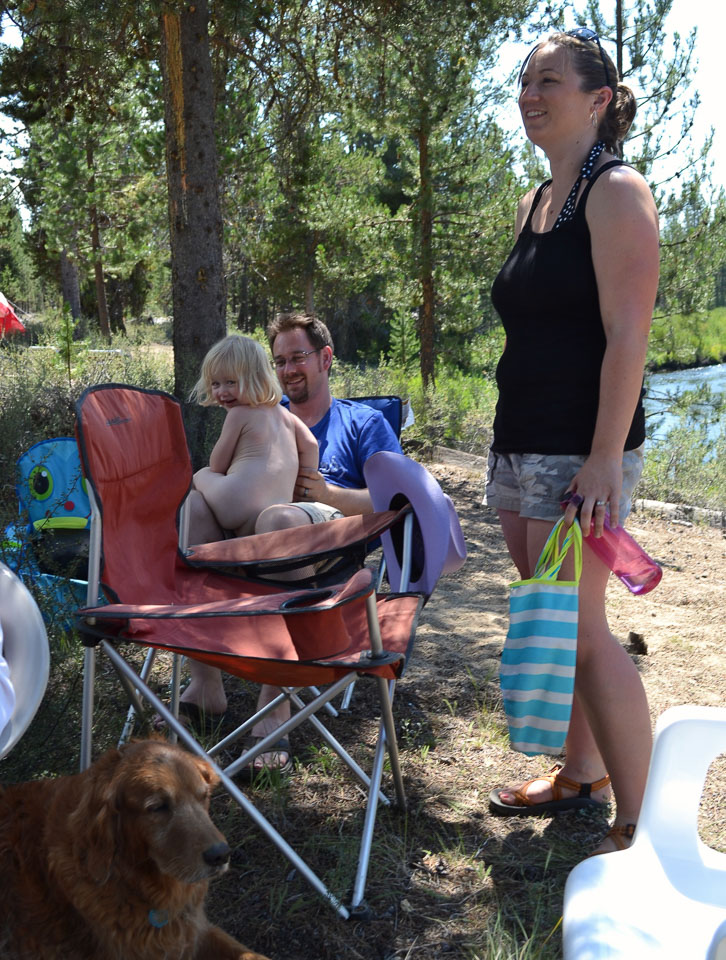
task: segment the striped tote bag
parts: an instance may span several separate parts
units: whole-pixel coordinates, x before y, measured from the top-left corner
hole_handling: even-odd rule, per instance
[[[559,754],[563,748],[569,725],[574,687],[578,618],[578,588],[582,566],[582,536],[579,524],[576,520],[559,543],[564,524],[561,519],[553,529],[542,551],[532,578],[510,584],[510,624],[501,659],[500,679],[511,744],[514,749],[531,756],[539,754]],[[557,580],[564,559],[572,547],[575,566],[575,579],[570,581]]]

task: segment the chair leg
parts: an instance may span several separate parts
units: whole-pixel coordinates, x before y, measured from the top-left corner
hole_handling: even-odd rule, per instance
[[[395,690],[395,680],[388,683],[382,678],[377,678],[382,714],[378,741],[371,774],[371,783],[362,833],[358,866],[351,901],[351,909],[355,912],[365,913],[364,898],[377,810],[377,801],[383,769],[386,746],[388,750],[398,803],[402,810],[406,810],[406,797],[400,767],[392,709],[392,701]]]
[[[395,693],[395,681],[386,682],[384,678],[377,678],[381,704],[382,722],[386,733],[385,740],[388,750],[398,806],[402,811],[406,810],[407,802],[400,765],[398,746],[392,707],[393,698]]]
[[[295,690],[288,688],[287,692],[274,700],[230,736],[237,740],[242,729],[252,727],[256,722],[285,698],[291,699],[295,696],[295,705],[301,704],[302,708],[294,715],[257,743],[254,748],[245,752],[235,761],[225,768],[228,775],[232,776],[257,756],[262,753],[267,752],[281,738],[285,737],[306,719],[313,719],[312,715],[328,701],[341,692],[350,681],[350,677],[343,677],[332,685],[316,699],[305,705],[296,696]],[[216,753],[220,744],[213,749]]]
[[[329,715],[336,718],[339,714],[337,710],[333,706],[330,702],[325,704],[324,708]],[[308,688],[315,697],[319,696],[321,692],[319,688],[315,686],[311,686]],[[347,694],[347,690],[345,695],[344,693],[344,699]]]
[[[138,711],[141,705],[136,691],[135,696],[136,703],[132,700],[129,707],[124,725],[118,743],[119,747],[126,743],[132,735],[136,717],[139,715]],[[148,678],[156,656],[157,652],[155,648],[149,648],[146,655],[140,676],[144,681]],[[123,678],[120,678],[123,684]]]
[[[336,911],[344,919],[349,919],[350,913],[345,907],[234,783],[226,772],[215,764],[201,746],[178,720],[170,710],[139,677],[110,644],[104,641],[101,645],[119,673],[125,675],[129,683],[136,687],[145,698],[161,715],[171,728],[176,728],[179,739],[186,748],[208,762],[218,776],[226,791],[307,881]]]
[[[350,754],[320,721],[314,713],[307,717],[323,739],[348,767],[353,774],[362,784],[366,789],[370,789],[371,779],[358,764]],[[378,801],[386,806],[390,805],[389,798],[379,789],[378,794]],[[298,710],[304,709],[306,705],[293,693],[291,698]],[[354,686],[354,680],[349,686]]]
[[[92,743],[96,654],[96,647],[86,647],[84,653],[84,664],[82,706],[82,725],[80,755],[80,768],[83,772],[90,766],[92,753]]]
[[[178,719],[179,713],[181,677],[181,672],[183,657],[179,654],[174,654],[172,664],[171,689],[170,706],[174,714]],[[175,731],[172,728],[169,739],[173,743],[177,743],[177,738]]]
[[[376,577],[375,593],[378,594],[382,589],[383,584],[386,572],[386,564],[385,557],[381,557],[380,563]],[[349,685],[344,694],[340,706],[340,711],[347,711],[350,707],[355,687],[355,681]]]
[[[288,694],[283,692],[271,701],[263,708],[256,713],[217,743],[208,749],[207,755],[213,757],[231,747],[251,730],[256,724],[260,720],[275,709],[288,698]]]

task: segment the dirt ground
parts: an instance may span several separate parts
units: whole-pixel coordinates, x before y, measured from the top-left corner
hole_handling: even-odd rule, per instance
[[[554,818],[499,818],[489,814],[487,800],[491,788],[538,775],[550,765],[545,758],[527,758],[509,749],[498,681],[499,658],[507,628],[507,587],[515,576],[494,511],[481,505],[484,479],[480,460],[449,456],[428,466],[457,506],[469,555],[462,570],[442,580],[422,614],[410,667],[397,689],[395,709],[409,812],[379,811],[367,893],[374,917],[368,922],[341,922],[223,794],[215,798],[213,815],[234,848],[232,868],[210,891],[208,913],[226,930],[276,960],[432,960],[440,957],[473,960],[559,960],[559,921],[566,875],[603,837],[613,811],[569,812]],[[726,542],[723,529],[642,511],[633,514],[628,528],[665,570],[662,582],[651,594],[635,598],[613,577],[609,590],[610,624],[634,657],[648,693],[653,721],[668,707],[679,704],[724,705],[726,685],[722,644],[726,609]],[[297,769],[285,783],[251,790],[252,800],[341,895],[352,878],[357,854],[353,840],[362,805],[359,788],[337,770],[317,740],[300,729],[293,740]],[[3,761],[2,781],[71,772],[76,768],[81,677],[78,656],[62,659],[39,715],[19,748]],[[355,710],[329,723],[332,732],[363,761],[371,749],[376,714],[368,683],[356,687]],[[701,810],[701,835],[706,842],[726,852],[726,761],[722,758],[711,767]],[[113,743],[126,705],[107,667],[101,665],[96,750]],[[256,692],[252,686],[228,682],[230,726],[249,715]],[[628,644],[630,634],[639,635],[636,647]]]
[[[726,534],[724,528],[698,524],[673,516],[674,510],[637,509],[637,504],[627,523],[630,532],[663,567],[663,580],[650,594],[636,598],[613,576],[608,587],[608,612],[611,628],[629,650],[643,678],[654,723],[663,710],[679,704],[726,705],[726,670],[724,666],[724,634],[726,630]],[[496,685],[499,657],[507,628],[507,586],[517,573],[509,560],[494,510],[481,505],[483,490],[482,461],[466,466],[464,457],[457,462],[435,463],[429,467],[456,504],[467,543],[468,559],[459,574],[441,580],[418,632],[419,645],[413,668],[431,676],[423,664],[438,664],[445,672],[444,684],[454,693],[467,673]],[[501,756],[484,758],[484,767],[492,763],[492,786],[511,777],[532,776],[542,771],[542,758],[530,760],[506,749]],[[703,803],[702,828],[705,839],[726,850],[726,810],[722,801],[713,807]],[[706,795],[713,791],[722,799],[726,790],[717,775],[721,762],[713,766]],[[441,694],[431,690],[432,701],[442,702]]]
[[[492,787],[536,776],[548,768],[547,758],[527,758],[509,748],[498,683],[499,658],[507,628],[507,587],[516,574],[507,556],[495,511],[482,506],[483,478],[481,462],[457,458],[455,462],[436,462],[428,466],[457,506],[468,550],[468,561],[457,574],[442,579],[421,617],[411,666],[397,690],[396,712],[409,811],[402,836],[400,822],[379,814],[382,847],[375,847],[367,895],[375,913],[372,923],[340,926],[314,908],[302,928],[293,926],[286,914],[266,923],[255,916],[256,945],[276,960],[430,960],[453,957],[465,960],[557,960],[561,957],[560,922],[564,884],[570,869],[598,845],[615,810],[570,812],[554,818],[503,818],[490,815],[487,800]],[[663,581],[645,597],[634,597],[614,577],[608,592],[612,628],[630,650],[648,692],[653,723],[666,708],[680,704],[723,705],[726,688],[722,639],[726,608],[726,541],[722,530],[640,511],[629,522],[630,531],[664,567]],[[726,763],[722,757],[711,766],[701,808],[701,835],[706,842],[726,852]],[[302,763],[287,795],[287,811],[301,811],[314,777],[304,744],[295,740]],[[318,813],[326,812],[338,826],[349,810],[338,795],[317,795]],[[219,920],[228,929],[237,929],[238,918],[220,913]],[[628,645],[630,633],[639,635],[637,648]]]

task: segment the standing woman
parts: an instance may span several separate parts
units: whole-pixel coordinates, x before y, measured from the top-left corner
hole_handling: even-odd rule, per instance
[[[619,82],[616,69],[593,32],[583,27],[569,33],[556,33],[536,46],[522,66],[519,105],[527,137],[548,156],[552,179],[523,197],[516,215],[516,244],[493,285],[492,297],[506,331],[506,345],[497,369],[499,393],[487,479],[487,504],[497,507],[509,552],[523,579],[530,577],[553,523],[562,516],[560,502],[569,490],[582,497],[581,524],[586,532],[594,518],[596,537],[601,534],[607,509],[613,526],[625,519],[642,466],[642,446],[645,438],[642,387],[648,335],[657,291],[659,266],[658,220],[654,200],[642,176],[617,158],[636,111],[633,93]],[[496,789],[489,798],[492,812],[507,815],[529,815],[606,802],[611,782],[617,803],[616,823],[595,852],[602,853],[629,846],[640,809],[651,749],[651,725],[645,692],[635,665],[609,629],[604,606],[608,568],[585,545],[581,581],[575,697],[564,766],[517,787]],[[575,505],[565,512],[568,524],[576,518]]]

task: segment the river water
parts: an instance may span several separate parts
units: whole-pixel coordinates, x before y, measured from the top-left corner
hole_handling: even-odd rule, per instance
[[[702,386],[707,386],[715,393],[722,394],[726,393],[726,364],[703,367],[647,375],[645,406],[649,436],[653,440],[663,439],[669,430],[678,423],[678,418],[668,411],[668,397],[674,397],[687,390],[694,390]],[[719,422],[709,425],[709,436],[715,439],[721,428]]]

